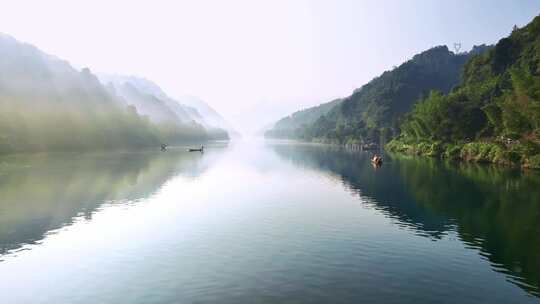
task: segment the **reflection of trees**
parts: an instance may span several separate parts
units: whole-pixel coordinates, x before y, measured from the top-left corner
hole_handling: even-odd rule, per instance
[[[540,174],[534,171],[524,172],[496,167],[465,164],[453,165],[432,161],[428,162],[412,158],[406,159],[395,156],[396,167],[419,205],[423,206],[437,214],[456,220],[458,233],[464,242],[480,249],[482,255],[490,260],[495,269],[508,275],[509,279],[531,293],[540,296]]]
[[[275,147],[276,153],[298,165],[309,167],[339,176],[345,185],[387,215],[398,220],[400,225],[406,225],[416,230],[420,234],[438,238],[454,223],[461,239],[469,246],[480,249],[480,254],[490,260],[494,270],[507,274],[508,279],[534,295],[540,295],[540,172],[523,172],[503,168],[463,164],[459,165],[443,163],[430,159],[393,156],[380,168],[375,171],[371,166],[367,154],[354,154],[325,147],[281,145]]]
[[[206,166],[202,155],[173,151],[165,153],[156,152],[122,153],[61,154],[5,157],[0,159],[0,255],[24,245],[41,240],[47,232],[71,223],[76,216],[91,217],[92,213],[104,203],[113,203],[120,200],[135,200],[148,197],[175,174],[199,175]]]
[[[410,227],[420,234],[438,239],[444,234],[452,223],[445,217],[437,217],[421,206],[415,203],[413,198],[407,190],[403,180],[391,170],[386,164],[379,168],[373,168],[369,159],[370,155],[366,153],[354,153],[328,146],[316,145],[274,145],[274,150],[282,157],[291,161],[297,165],[308,167],[323,171],[328,174],[337,175],[346,187],[360,196],[375,208],[381,211],[386,215],[397,220],[400,225]]]

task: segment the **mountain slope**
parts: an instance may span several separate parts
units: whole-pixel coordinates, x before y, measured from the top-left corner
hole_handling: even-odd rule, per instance
[[[466,61],[475,54],[485,51],[489,47],[485,46],[474,47],[471,52],[456,54],[450,52],[446,46],[438,46],[416,55],[410,60],[390,71],[385,72],[357,90],[337,104],[327,113],[321,116],[314,122],[305,126],[297,131],[293,136],[300,139],[344,144],[360,144],[384,142],[398,133],[398,126],[404,114],[411,110],[412,106],[419,97],[427,95],[431,90],[438,90],[446,92],[459,83],[461,72]]]
[[[215,128],[219,128],[223,129],[227,131],[232,138],[241,136],[228,121],[221,116],[216,110],[211,107],[205,102],[197,97],[189,96],[183,96],[178,99],[181,104],[186,105],[196,110],[207,123]]]
[[[113,75],[103,74],[99,73],[98,76],[101,82],[109,88],[117,91],[116,93],[122,96],[124,93],[130,93],[125,91],[126,87],[129,87],[131,91],[136,90],[138,95],[145,95],[147,99],[151,99],[153,100],[140,101],[141,102],[139,111],[151,118],[155,118],[159,120],[160,113],[145,113],[144,107],[154,107],[158,106],[162,108],[161,112],[173,112],[176,120],[179,122],[184,123],[190,122],[193,120],[188,113],[188,110],[165,94],[159,86],[152,82],[146,79],[133,76]],[[126,102],[130,102],[129,98],[127,98]],[[154,114],[158,115],[155,117],[152,115]],[[137,100],[133,100],[135,103]]]
[[[519,164],[529,167],[540,167],[540,16],[536,16],[533,21],[523,28],[515,28],[509,36],[500,40],[490,51],[472,58],[466,65],[462,84],[448,94],[433,93],[416,105],[407,119],[402,123],[400,136],[387,146],[391,150],[468,160]]]
[[[138,109],[141,109],[141,113],[149,116],[151,120],[162,120],[164,112],[173,112],[177,123],[183,123],[196,124],[202,126],[212,139],[228,139],[228,129],[214,122],[216,116],[221,117],[218,113],[201,101],[205,106],[201,112],[196,107],[189,105],[184,102],[180,102],[168,96],[158,85],[151,81],[146,79],[133,76],[98,74],[102,83],[110,87],[121,95],[125,94],[125,86],[135,88],[139,93],[139,95],[146,95],[146,101],[139,102]],[[159,106],[162,112],[150,111],[146,111]],[[210,115],[206,114],[207,108],[213,111]],[[131,98],[126,98],[127,102],[130,102]],[[136,102],[137,98],[131,101]]]
[[[0,152],[63,150],[76,150],[155,146],[162,142],[168,142],[199,139],[203,140],[208,138],[206,131],[197,126],[187,124],[177,125],[153,122],[138,113],[138,109],[117,96],[110,93],[88,69],[76,70],[65,61],[43,53],[35,47],[18,41],[6,35],[0,35]]]
[[[273,127],[264,133],[265,137],[274,138],[301,138],[305,132],[305,128],[317,121],[321,116],[326,115],[329,111],[340,103],[341,103],[342,99],[337,99],[320,105],[295,112],[289,116],[281,119],[275,123]]]
[[[164,123],[179,124],[187,122],[189,121],[186,119],[182,119],[161,100],[154,96],[142,92],[130,83],[126,83],[115,88],[111,93],[115,93],[127,105],[132,105],[136,107],[139,114],[148,116],[153,123]]]

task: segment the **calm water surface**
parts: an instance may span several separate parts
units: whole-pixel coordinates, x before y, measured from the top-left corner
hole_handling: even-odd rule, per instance
[[[163,153],[155,151],[17,156],[0,157],[0,303],[540,303],[540,174],[485,166],[447,164],[429,160],[389,156],[382,168],[372,168],[367,154],[323,146],[261,141],[211,145],[204,154],[187,152],[179,148]]]

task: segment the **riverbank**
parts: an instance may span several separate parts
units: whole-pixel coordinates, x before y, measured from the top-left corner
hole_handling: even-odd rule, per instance
[[[288,137],[275,137],[265,136],[264,138],[268,140],[284,140],[296,142],[301,143],[306,143],[317,144],[330,145],[340,147],[342,147],[353,150],[372,151],[376,151],[381,149],[381,146],[379,144],[372,142],[366,143],[360,140],[353,138],[349,138],[346,140],[340,140],[336,138],[317,137],[306,139],[308,138]]]
[[[385,149],[392,152],[446,159],[457,161],[484,163],[490,163],[511,166],[517,166],[530,169],[540,169],[540,144],[530,141],[520,142],[516,141],[504,143],[493,141],[480,141],[461,143],[445,143],[438,141],[424,141],[414,142],[396,138],[386,144]]]

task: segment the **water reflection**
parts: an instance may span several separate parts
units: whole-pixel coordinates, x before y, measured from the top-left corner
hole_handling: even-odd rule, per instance
[[[482,256],[490,261],[493,270],[504,273],[507,279],[533,295],[540,297],[540,173],[534,171],[524,172],[496,167],[461,164],[460,165],[445,163],[429,159],[419,159],[388,155],[385,164],[380,168],[373,168],[369,161],[369,154],[345,151],[334,148],[309,145],[279,145],[271,145],[277,154],[299,166],[307,167],[318,170],[339,178],[343,184],[369,204],[395,220],[397,224],[418,234],[437,240],[450,231],[457,231],[460,239],[469,247],[479,251]]]
[[[183,149],[171,149],[164,153],[157,151],[104,153],[19,155],[0,158],[0,262],[2,256],[29,244],[33,244],[43,239],[47,233],[73,223],[74,219],[82,217],[90,219],[93,213],[106,203],[131,203],[147,198],[160,189],[162,185],[172,177],[178,174],[190,177],[196,177],[206,170],[219,152],[210,150],[204,154],[196,153],[188,153]]]
[[[388,216],[395,219],[397,224],[405,228],[412,228],[416,233],[438,239],[444,235],[452,225],[452,220],[442,216],[436,216],[422,206],[417,204],[401,178],[392,171],[386,161],[384,166],[374,168],[371,164],[369,154],[348,151],[329,146],[277,144],[272,146],[277,154],[297,165],[309,167],[326,173],[338,179],[352,192],[360,196],[368,203]]]

